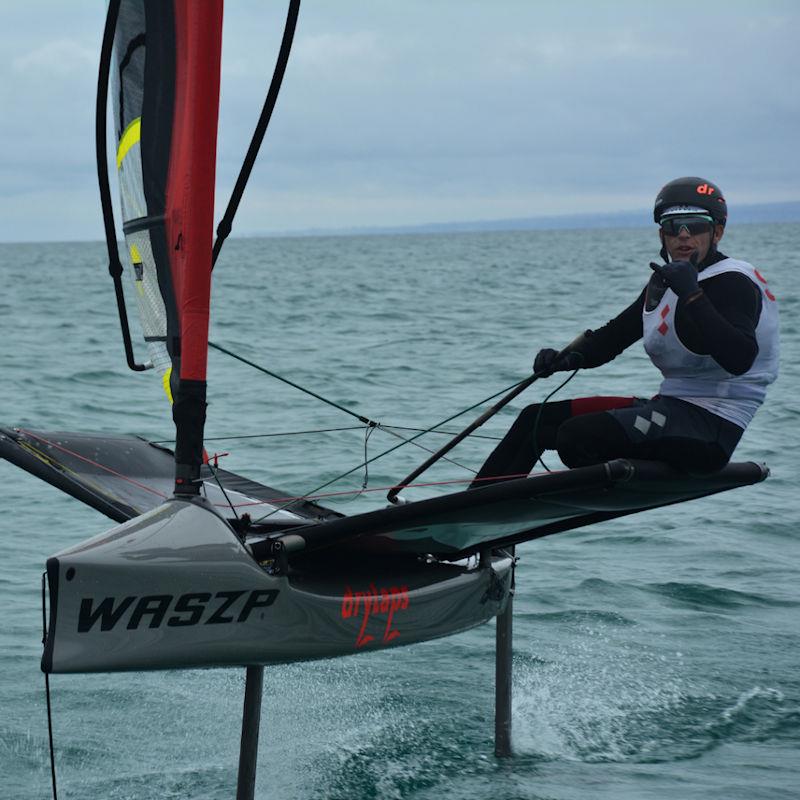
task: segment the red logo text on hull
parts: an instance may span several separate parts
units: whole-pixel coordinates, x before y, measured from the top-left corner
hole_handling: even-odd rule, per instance
[[[371,583],[367,591],[353,591],[350,586],[346,585],[341,608],[341,615],[343,619],[357,618],[362,617],[360,628],[356,639],[356,647],[361,648],[375,640],[375,636],[367,634],[367,624],[370,617],[378,615],[385,615],[386,619],[382,637],[382,643],[388,643],[400,636],[400,631],[392,627],[395,614],[399,611],[407,609],[409,604],[408,586],[404,585],[397,587],[382,587],[378,589],[375,583]]]

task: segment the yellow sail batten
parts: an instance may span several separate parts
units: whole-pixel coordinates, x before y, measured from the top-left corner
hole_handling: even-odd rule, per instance
[[[123,161],[125,157],[132,147],[140,141],[141,135],[141,117],[137,117],[136,119],[132,120],[123,132],[120,138],[116,157],[117,169],[120,169]]]
[[[169,367],[163,375],[162,378],[163,387],[170,404],[173,404],[173,398],[171,390],[170,382],[172,367]]]

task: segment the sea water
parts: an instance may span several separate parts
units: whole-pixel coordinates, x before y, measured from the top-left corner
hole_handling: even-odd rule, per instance
[[[773,475],[763,484],[558,535],[519,547],[515,616],[512,760],[493,757],[493,623],[460,635],[407,648],[266,670],[257,795],[261,798],[363,800],[390,798],[621,800],[648,798],[772,800],[800,797],[800,556],[798,458],[800,443],[797,225],[733,226],[722,249],[759,267],[781,305],[782,373],[738,448],[736,459],[768,462]],[[653,230],[614,230],[231,240],[214,272],[212,340],[408,437],[524,378],[539,347],[561,347],[586,327],[601,325],[635,299],[659,250]],[[162,441],[173,436],[169,410],[156,376],[126,369],[104,246],[98,243],[0,245],[0,364],[3,379],[0,424],[54,430],[131,432]],[[60,798],[233,798],[244,679],[243,669],[52,677],[53,722]],[[108,519],[5,462],[0,462],[0,798],[25,800],[50,796],[47,729],[41,655],[41,576],[47,556],[112,526]],[[399,441],[384,429],[366,433],[354,418],[213,350],[209,359],[208,450],[225,454],[223,466],[297,495],[311,491]],[[323,490],[348,493],[324,501],[346,513],[383,507],[384,488],[405,475],[428,454],[410,444]],[[638,344],[606,367],[580,373],[554,397],[656,393],[659,377]],[[426,482],[468,480],[523,404],[540,400],[559,384],[556,378],[537,383],[487,425],[423,477]],[[453,489],[451,484],[407,490],[409,500]],[[481,412],[481,407],[443,427],[456,432]],[[420,441],[435,449],[446,437],[433,433]]]

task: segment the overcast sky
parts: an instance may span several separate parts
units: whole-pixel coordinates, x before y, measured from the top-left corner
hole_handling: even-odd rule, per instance
[[[732,204],[800,199],[799,1],[793,0],[674,2],[580,2],[576,0],[303,0],[293,51],[277,109],[235,224],[234,233],[472,220],[647,208],[663,182],[680,175],[699,174],[719,182]],[[94,157],[94,110],[97,63],[105,12],[102,0],[0,0],[3,24],[0,33],[0,241],[102,239]],[[224,208],[271,78],[287,5],[273,0],[227,0],[225,21],[217,205]]]

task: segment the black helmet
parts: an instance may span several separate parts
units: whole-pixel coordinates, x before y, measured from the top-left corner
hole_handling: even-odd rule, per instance
[[[655,202],[654,211],[654,219],[657,224],[665,213],[686,214],[697,213],[700,209],[708,212],[716,224],[725,226],[727,218],[727,205],[720,189],[712,182],[699,177],[682,177],[669,182],[659,192]]]

